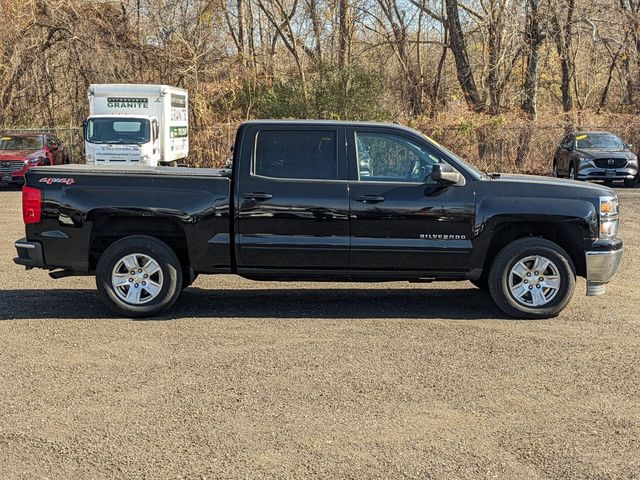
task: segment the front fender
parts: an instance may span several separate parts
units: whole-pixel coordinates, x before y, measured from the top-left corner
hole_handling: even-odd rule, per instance
[[[548,238],[557,238],[559,243],[570,244],[576,252],[578,248],[583,252],[598,236],[598,217],[595,205],[590,201],[582,199],[549,199],[537,197],[508,197],[492,196],[480,201],[477,206],[477,213],[473,233],[473,252],[470,270],[481,269],[485,266],[485,260],[492,254],[490,250],[503,235],[511,236],[542,235]]]

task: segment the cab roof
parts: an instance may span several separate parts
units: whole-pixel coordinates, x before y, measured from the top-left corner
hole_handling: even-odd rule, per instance
[[[576,131],[572,132],[572,135],[608,135],[619,136],[616,134],[611,132],[603,131]]]
[[[372,122],[362,121],[323,120],[308,120],[298,119],[292,120],[260,119],[243,122],[241,126],[247,127],[251,126],[272,125],[277,125],[291,127],[316,126],[339,127],[382,128],[391,128],[404,131],[415,135],[426,136],[423,133],[397,123]]]

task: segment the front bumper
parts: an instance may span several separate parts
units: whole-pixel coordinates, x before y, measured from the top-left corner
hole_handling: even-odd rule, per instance
[[[621,260],[623,251],[622,242],[618,241],[607,246],[607,249],[590,250],[586,252],[587,286],[587,296],[593,296],[605,294],[605,286],[612,278],[618,270]]]
[[[609,180],[613,181],[618,180],[633,180],[638,174],[638,168],[634,166],[630,166],[614,169],[606,169],[590,166],[582,166],[578,171],[576,177],[579,180]]]
[[[0,181],[10,183],[19,183],[23,184],[25,181],[25,174],[27,170],[26,168],[21,170],[12,172],[4,172],[0,173]]]
[[[24,238],[15,242],[15,246],[17,251],[18,256],[13,259],[16,264],[26,266],[28,269],[33,268],[46,268],[43,255],[42,245],[37,242],[29,242]]]

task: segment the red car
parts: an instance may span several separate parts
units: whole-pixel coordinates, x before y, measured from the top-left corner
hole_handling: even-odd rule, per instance
[[[23,184],[25,172],[32,167],[42,165],[57,165],[69,163],[69,158],[62,143],[54,134],[33,134],[25,133],[23,134],[8,135],[0,137],[0,181],[10,183]]]

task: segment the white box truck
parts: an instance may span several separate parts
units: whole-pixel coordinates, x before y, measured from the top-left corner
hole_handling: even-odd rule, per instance
[[[85,157],[87,164],[120,166],[133,165],[155,166],[162,165],[176,165],[181,160],[187,157],[189,148],[188,133],[188,94],[186,90],[165,85],[125,84],[93,84],[88,87],[89,115],[84,125]]]

